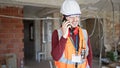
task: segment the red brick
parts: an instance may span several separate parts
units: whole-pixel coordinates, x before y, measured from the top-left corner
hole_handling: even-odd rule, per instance
[[[13,24],[17,24],[15,23],[19,24],[20,21],[21,23],[21,19],[11,19],[11,23]]]
[[[23,17],[23,9],[21,7],[18,12],[19,16],[22,17]]]
[[[9,29],[7,28],[1,28],[0,31],[0,33],[8,33],[9,31]]]
[[[0,60],[1,62],[5,59],[4,56],[0,56]]]
[[[23,39],[24,35],[23,33],[18,33],[20,34],[15,34],[15,38],[18,38]]]
[[[9,32],[16,33],[20,33],[24,32],[20,29],[12,29],[10,30],[9,31]]]
[[[6,54],[8,51],[9,50],[0,50],[0,54]]]
[[[20,46],[19,49],[20,52],[23,51],[24,46]]]
[[[13,15],[15,11],[16,12],[17,11],[12,9],[15,7],[4,7],[6,8],[2,8],[2,14],[9,15]]]
[[[0,17],[0,30],[2,28],[2,24],[1,19]]]
[[[11,23],[11,18],[8,18],[2,17],[1,20],[2,23]]]
[[[3,27],[4,28],[10,29],[14,29],[15,26],[9,23],[8,24],[4,24]]]
[[[16,53],[17,57],[18,60],[19,58],[18,62],[18,65],[20,65],[20,59],[23,59],[24,54],[22,50],[24,48],[24,44],[22,40],[24,36],[23,32],[21,31],[24,29],[23,22],[21,19],[16,19],[10,18],[0,17],[0,38],[1,42],[0,45],[3,45],[1,46],[5,45],[3,48],[7,49],[2,51],[0,48],[0,53],[4,54],[7,53]],[[18,7],[11,7],[7,6],[9,7],[0,8],[0,14],[5,15],[11,16],[15,16],[19,17],[19,16],[23,17],[23,9]]]
[[[6,6],[8,7],[0,8],[0,14],[13,16],[23,16],[23,9],[18,7],[12,7]]]
[[[13,43],[19,43],[23,41],[20,39],[11,39],[10,42]]]
[[[11,13],[10,14],[14,16],[20,16],[18,15],[22,13],[17,12],[21,10],[18,10],[22,8],[16,7],[9,7],[7,8],[11,10]]]
[[[23,49],[24,47],[24,42],[23,44],[22,42],[18,44],[14,44],[14,47],[17,49]]]
[[[14,49],[10,49],[10,52],[8,53],[15,53],[16,51]]]
[[[23,25],[18,24],[14,25],[17,27],[15,28],[19,28],[23,29]]]
[[[8,39],[1,39],[1,44],[6,44],[10,42],[10,40]]]
[[[14,38],[14,35],[11,33],[0,33],[0,38]]]
[[[19,57],[22,58],[24,57],[24,53],[23,52],[19,52]]]
[[[0,38],[0,40],[0,45],[2,42]]]
[[[6,13],[10,10],[6,10],[6,7],[2,8],[0,8],[0,14],[7,15],[9,13]]]
[[[7,44],[7,48],[14,48],[14,45],[12,44]]]
[[[13,28],[1,28],[0,31],[0,33],[18,33],[16,34],[21,33],[23,33],[23,30],[22,32],[23,28],[15,28],[17,29]]]
[[[6,47],[6,45],[4,44],[0,44],[0,50],[3,49],[7,48]]]

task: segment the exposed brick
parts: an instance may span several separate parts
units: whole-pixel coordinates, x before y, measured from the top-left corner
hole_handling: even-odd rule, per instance
[[[17,33],[21,33],[24,32],[20,29],[12,29],[8,31],[16,34],[16,33],[19,34]]]
[[[15,16],[18,16],[18,12],[19,8],[17,7],[9,7],[7,8],[11,9],[11,13]]]
[[[0,31],[0,33],[8,33],[9,31],[9,29],[7,28],[1,28]]]
[[[1,19],[0,17],[0,30],[2,28],[2,24]]]
[[[2,23],[11,23],[11,18],[8,18],[2,17],[1,20]]]
[[[14,35],[11,33],[7,34],[9,33],[0,33],[0,38],[14,38]]]
[[[23,58],[24,57],[24,53],[22,52],[23,51],[19,52],[19,57]]]
[[[20,46],[19,48],[20,50],[18,51],[23,51],[24,46]]]
[[[12,50],[14,49],[7,49],[8,51],[8,53],[14,53]]]
[[[18,33],[20,34],[15,34],[15,38],[19,38],[23,39],[24,35],[23,33]]]
[[[7,44],[7,48],[14,48],[14,45],[12,44]]]
[[[19,16],[22,17],[23,17],[23,9],[20,8],[18,12]]]
[[[16,23],[20,24],[21,20],[22,19],[11,19],[11,23],[16,24]]]
[[[18,44],[14,43],[14,47],[17,48],[24,48],[24,42],[23,44],[22,42]]]
[[[1,8],[1,12],[0,13],[4,14],[5,15],[10,15],[17,14],[15,13],[19,10],[15,10],[15,7],[3,7],[5,8]]]
[[[14,8],[16,7],[8,7],[6,8],[10,10],[9,14],[13,16],[16,15],[18,10],[16,9]]]
[[[3,39],[5,38],[1,39],[1,44],[6,44],[10,42],[10,40],[8,39]],[[0,38],[1,38],[1,37],[0,36]]]
[[[7,48],[6,47],[6,45],[4,44],[0,44],[0,50],[3,49]]]
[[[21,29],[19,28],[23,29],[23,25],[18,24],[17,23],[15,27]]]
[[[0,60],[1,62],[5,59],[4,56],[0,56]]]
[[[7,14],[8,10],[7,11],[5,6],[4,8],[0,8],[0,14],[7,15],[8,13]]]
[[[0,38],[0,45],[2,43]]]
[[[23,41],[20,39],[11,39],[10,42],[13,43],[19,43]]]
[[[10,18],[0,17],[0,56],[1,54],[3,55],[7,53],[15,53],[17,57],[17,59],[19,59],[17,62],[18,62],[18,65],[20,65],[20,59],[22,59],[23,59],[24,54],[22,50],[24,47],[23,41],[22,40],[24,36],[22,30],[24,29],[23,22],[21,19],[16,19]],[[0,8],[0,13],[1,15],[14,16],[19,17],[23,17],[23,9],[18,7],[15,7],[11,6],[13,7],[8,6],[6,7]]]
[[[19,33],[23,33],[23,30],[22,32],[23,28],[15,28],[17,29],[13,28],[8,28],[10,29],[6,28],[1,28],[0,31],[0,33],[14,33],[12,34],[17,33],[18,34]]]
[[[7,49],[5,50],[0,50],[0,54],[5,54],[9,51]]]

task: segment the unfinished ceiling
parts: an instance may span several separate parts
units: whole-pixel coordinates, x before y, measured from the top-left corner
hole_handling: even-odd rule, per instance
[[[42,7],[28,6],[24,6],[24,16],[27,17],[32,17],[30,16],[35,17],[42,17],[49,14],[54,12],[59,10],[56,8]]]
[[[38,16],[41,17],[47,14],[54,13],[52,12],[59,11],[60,7],[60,6],[64,0],[0,0],[0,4],[2,5],[5,4],[3,5],[7,4],[7,5],[9,4],[20,5],[24,6],[24,16],[27,17],[32,17],[30,16],[34,17]],[[120,0],[77,0],[80,5],[82,12],[88,11],[89,12],[93,12],[108,11],[112,11],[114,7],[115,12],[116,11],[119,11],[120,6],[119,3],[120,5]]]

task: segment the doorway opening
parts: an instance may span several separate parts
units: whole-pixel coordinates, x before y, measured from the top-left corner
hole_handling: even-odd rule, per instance
[[[23,30],[24,34],[24,42],[23,40],[24,44],[24,60],[35,60],[35,46],[34,33],[34,21],[32,20],[23,20],[24,28],[24,32]]]

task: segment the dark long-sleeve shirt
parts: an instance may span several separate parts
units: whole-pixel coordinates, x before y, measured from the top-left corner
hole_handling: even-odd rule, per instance
[[[52,49],[51,54],[54,60],[57,61],[60,59],[63,53],[65,48],[65,44],[67,40],[68,39],[63,38],[63,35],[60,39],[59,41],[59,39],[57,30],[55,30],[52,34]],[[91,48],[90,39],[88,37],[88,41],[89,53],[88,57],[87,57],[89,65],[90,65],[90,68],[92,67],[92,52]],[[75,36],[76,35],[72,35],[72,37],[75,43],[75,40],[76,42]]]

